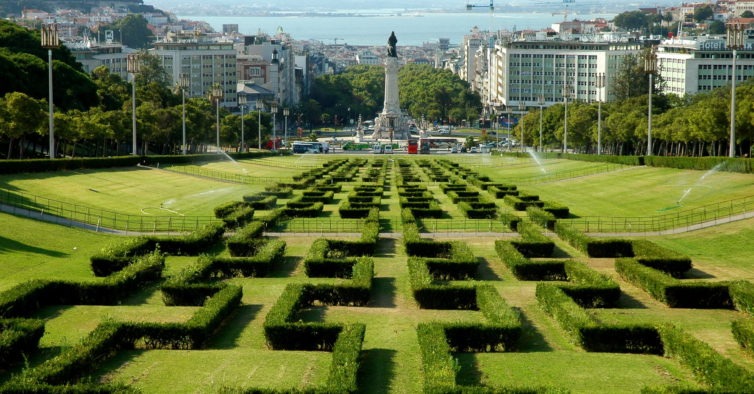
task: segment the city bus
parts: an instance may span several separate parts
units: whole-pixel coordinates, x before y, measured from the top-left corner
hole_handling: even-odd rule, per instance
[[[418,141],[416,140],[408,140],[407,153],[410,154],[417,154],[418,152]]]

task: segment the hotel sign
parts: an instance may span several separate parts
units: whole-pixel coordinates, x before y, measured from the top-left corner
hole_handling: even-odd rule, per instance
[[[709,40],[701,42],[697,44],[699,50],[704,51],[723,51],[728,50],[725,40]],[[754,50],[754,43],[748,42],[744,45],[743,50]]]

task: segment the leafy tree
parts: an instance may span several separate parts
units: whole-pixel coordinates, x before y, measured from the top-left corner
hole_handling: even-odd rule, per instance
[[[725,24],[721,21],[716,20],[709,23],[709,33],[712,34],[725,34],[726,30]]]
[[[646,14],[640,11],[626,11],[615,16],[613,22],[615,25],[617,27],[625,30],[632,31],[644,29],[648,24],[648,18]]]
[[[43,135],[46,130],[43,126],[46,120],[45,113],[42,108],[43,103],[21,92],[13,92],[5,95],[2,101],[3,110],[2,113],[6,119],[4,128],[0,130],[9,140],[7,157],[10,158],[14,140],[18,142],[19,153],[17,157],[24,158],[24,139],[34,134]]]
[[[39,33],[22,28],[8,21],[0,21],[0,72],[3,76],[3,82],[0,86],[0,95],[12,92],[22,92],[36,99],[45,99],[48,95],[48,62],[47,50],[41,47]],[[82,70],[80,65],[65,46],[61,46],[53,50],[53,62],[54,82],[53,87],[55,104],[64,110],[73,108],[86,109],[98,103],[96,92],[96,86]]]
[[[112,110],[122,108],[124,102],[128,100],[130,96],[130,90],[127,81],[123,80],[119,75],[110,73],[109,69],[105,66],[99,66],[92,71],[92,78],[97,88],[97,95],[100,101],[100,105],[106,110]]]
[[[694,10],[694,21],[701,22],[707,20],[713,17],[714,13],[713,9],[710,5],[706,5],[701,7],[696,7]]]
[[[119,30],[122,38],[122,43],[128,47],[142,49],[147,48],[154,38],[153,32],[149,30],[147,21],[142,14],[130,14],[125,17],[117,21],[113,24],[102,27],[101,29],[110,30]]]
[[[753,12],[749,10],[745,10],[740,16],[740,17],[745,18],[754,18],[754,12]]]

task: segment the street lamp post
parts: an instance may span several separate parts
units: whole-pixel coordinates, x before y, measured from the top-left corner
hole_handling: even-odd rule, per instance
[[[563,88],[564,108],[564,126],[563,143],[563,147],[562,152],[564,155],[567,151],[567,143],[568,121],[568,100],[571,94],[570,85],[566,84]]]
[[[602,94],[605,86],[605,73],[597,73],[596,78],[596,86],[598,93],[598,123],[597,154],[601,155],[602,148],[601,143],[601,128],[602,122],[601,111],[603,98]]]
[[[511,115],[510,108],[507,104],[506,106],[506,116],[507,134],[507,138],[510,140],[511,137],[510,132]],[[512,144],[512,140],[511,143],[507,146],[509,151]]]
[[[543,153],[543,114],[544,96],[540,95],[538,98],[538,104],[540,109],[539,118],[539,151]]]
[[[137,147],[136,112],[136,76],[140,71],[141,65],[140,54],[129,54],[127,57],[127,72],[132,76],[132,155],[137,155],[138,150]]]
[[[277,150],[276,131],[276,115],[278,108],[277,103],[273,101],[271,105],[271,110],[273,118],[272,120],[273,136],[273,150],[275,151]]]
[[[41,46],[48,50],[48,113],[49,117],[48,121],[49,133],[49,159],[55,159],[54,117],[53,94],[53,73],[52,50],[59,47],[60,43],[56,24],[49,24],[42,27],[41,34]]]
[[[732,77],[731,94],[730,117],[730,124],[729,157],[735,157],[736,111],[736,86],[737,78],[736,71],[737,50],[744,48],[745,38],[745,27],[741,22],[734,20],[733,22],[728,24],[727,36],[727,40],[726,44],[728,48],[732,50]]]
[[[239,149],[242,154],[245,150],[245,145],[244,122],[245,124],[244,117],[244,108],[247,103],[247,98],[245,94],[241,94],[243,95],[238,95],[238,103],[241,110],[241,140]]]
[[[180,74],[179,84],[182,94],[182,154],[185,155],[187,154],[186,129],[186,108],[185,104],[186,90],[189,86],[189,76],[186,74]]]
[[[257,99],[256,102],[256,109],[258,113],[258,149],[261,150],[261,135],[262,137],[261,130],[261,112],[264,105],[263,101],[261,99]]]
[[[526,105],[524,101],[519,101],[518,105],[520,113],[519,117],[519,121],[518,121],[521,134],[521,152],[525,152],[525,144],[524,127],[523,118],[524,112],[526,109]]]
[[[657,70],[657,58],[654,47],[652,47],[646,57],[644,70],[649,76],[648,99],[648,125],[647,148],[646,156],[651,156],[653,151],[652,150],[652,102],[654,75]]]
[[[288,107],[283,109],[283,114],[285,118],[284,127],[284,141],[287,146],[288,143],[288,116],[290,115],[290,111]],[[350,120],[350,106],[349,108],[349,122]]]
[[[223,91],[221,86],[216,82],[212,87],[210,94],[210,100],[214,101],[216,105],[216,147],[218,154],[220,151],[220,116],[219,112],[220,106],[220,102],[223,97]]]

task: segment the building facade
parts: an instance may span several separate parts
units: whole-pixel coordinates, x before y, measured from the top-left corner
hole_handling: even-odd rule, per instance
[[[169,35],[165,41],[154,43],[154,49],[149,51],[160,58],[162,66],[174,85],[180,80],[181,75],[189,75],[189,85],[186,91],[189,97],[208,96],[214,84],[219,84],[223,92],[223,97],[219,103],[224,107],[236,107],[236,89],[238,80],[236,70],[236,53],[232,42],[222,42],[212,41],[200,35],[187,34]]]
[[[726,46],[726,41],[724,36],[708,37],[676,39],[663,41],[658,47],[657,55],[658,59],[658,70],[665,84],[663,92],[682,96],[710,91],[730,84],[732,79],[732,60],[733,51]],[[736,81],[741,82],[754,76],[754,42],[748,41],[743,49],[737,50],[736,69]],[[750,31],[747,35],[754,33]]]
[[[586,102],[609,101],[615,97],[610,86],[613,79],[623,61],[625,56],[638,54],[642,48],[642,43],[628,41],[622,42],[599,42],[565,41],[537,39],[533,40],[503,40],[495,45],[494,52],[493,69],[490,73],[490,96],[486,104],[489,112],[497,112],[522,106],[531,107],[542,105],[547,106],[562,102],[567,99]],[[597,78],[599,74],[605,75],[605,89],[597,89]]]

